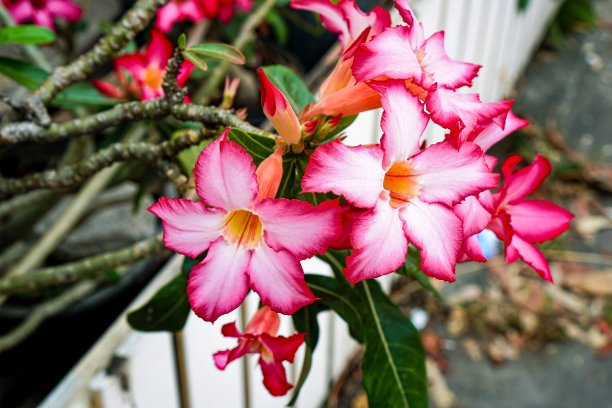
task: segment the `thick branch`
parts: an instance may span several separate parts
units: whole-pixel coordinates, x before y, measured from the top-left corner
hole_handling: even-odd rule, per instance
[[[0,196],[7,195],[12,195],[36,189],[47,188],[70,187],[83,181],[103,168],[116,162],[134,159],[148,162],[161,170],[163,174],[180,187],[186,183],[187,179],[181,172],[177,165],[170,161],[164,159],[164,157],[172,157],[182,149],[198,143],[205,139],[211,137],[206,133],[201,133],[193,131],[159,145],[141,142],[137,143],[116,143],[98,152],[84,160],[76,164],[29,175],[18,179],[0,179]]]
[[[129,43],[138,33],[146,28],[155,15],[156,10],[166,4],[170,0],[138,0],[136,4],[115,24],[109,33],[105,36],[88,52],[80,57],[68,66],[56,68],[50,76],[41,84],[36,93],[44,104],[48,105],[60,91],[72,84],[84,79],[96,68],[104,64]]]
[[[0,146],[19,143],[27,141],[46,142],[61,140],[84,134],[92,134],[124,123],[147,119],[161,119],[171,114],[178,119],[199,122],[206,126],[229,126],[236,127],[249,132],[264,133],[263,131],[240,119],[230,111],[215,107],[211,107],[194,104],[174,104],[166,97],[146,101],[122,103],[106,111],[60,124],[53,124],[47,128],[28,122],[9,124],[0,129]]]
[[[123,265],[127,265],[165,251],[160,234],[147,240],[142,241],[124,249],[95,256],[78,261],[54,267],[38,269],[26,274],[16,275],[0,280],[0,295],[35,291],[50,286],[69,283],[81,279],[90,277],[109,269]]]

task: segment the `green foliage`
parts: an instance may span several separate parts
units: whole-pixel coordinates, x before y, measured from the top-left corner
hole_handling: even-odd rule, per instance
[[[555,17],[552,21],[548,29],[546,41],[556,49],[562,49],[564,46],[563,36],[575,30],[577,26],[584,25],[582,26],[593,27],[596,25],[596,15],[592,4],[592,0],[564,0]]]
[[[420,264],[421,260],[420,253],[420,249],[411,244],[410,243],[405,262],[396,272],[401,275],[408,276],[420,283],[424,288],[428,290],[437,297],[441,299],[441,295],[439,292],[432,284],[429,277],[420,269]]]
[[[299,76],[298,76],[287,67],[280,65],[272,65],[263,67],[264,72],[268,78],[288,99],[293,109],[297,114],[308,104],[314,101],[314,97]]]
[[[253,133],[243,131],[239,129],[233,128],[228,135],[228,139],[242,146],[252,157],[255,165],[259,166],[260,163],[274,152],[275,144],[274,139]]]
[[[138,309],[131,312],[127,315],[127,320],[131,327],[137,330],[144,331],[167,331],[174,332],[182,330],[185,324],[190,311],[190,307],[186,290],[187,284],[187,279],[183,274],[179,274],[165,285],[144,305]]]
[[[114,105],[118,102],[105,97],[99,94],[97,90],[87,82],[79,82],[69,87],[58,95],[52,103],[56,106],[71,108],[82,106],[109,106]],[[5,57],[0,57],[0,73],[11,79],[30,90],[34,90],[50,75],[44,70],[35,65],[22,61]]]
[[[0,28],[0,44],[4,44],[15,43],[28,45],[31,44],[43,44],[55,41],[55,33],[51,30],[45,27],[25,24],[16,26]]]
[[[517,0],[517,10],[520,12],[522,12],[526,10],[530,2],[530,0]]]

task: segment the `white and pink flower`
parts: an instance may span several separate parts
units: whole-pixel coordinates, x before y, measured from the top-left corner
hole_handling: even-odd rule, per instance
[[[403,264],[409,241],[422,249],[421,269],[427,274],[448,281],[454,281],[454,267],[462,247],[463,229],[461,220],[454,214],[452,207],[466,198],[496,186],[500,176],[491,173],[485,162],[482,149],[468,141],[458,148],[450,142],[441,142],[424,149],[420,148],[420,139],[429,120],[419,99],[406,90],[404,81],[389,81],[370,85],[380,93],[383,110],[381,125],[384,133],[380,145],[348,147],[337,141],[320,146],[314,152],[302,182],[303,192],[331,192],[344,196],[351,205],[368,210],[353,222],[350,238],[354,251],[347,259],[346,277],[352,283],[390,273]]]
[[[226,139],[227,129],[223,136],[205,148],[198,158],[194,172],[196,180],[196,192],[203,202],[193,202],[186,199],[162,198],[149,209],[163,220],[165,246],[178,252],[194,258],[208,249],[207,257],[191,271],[187,290],[192,308],[197,315],[208,321],[214,321],[220,316],[233,310],[241,304],[250,288],[259,294],[263,303],[280,313],[291,314],[301,307],[316,300],[306,285],[302,268],[299,261],[325,251],[339,234],[341,214],[337,201],[321,203],[317,208],[304,201],[270,198],[277,192],[265,187],[266,194],[258,195],[260,188],[252,158],[242,147]]]

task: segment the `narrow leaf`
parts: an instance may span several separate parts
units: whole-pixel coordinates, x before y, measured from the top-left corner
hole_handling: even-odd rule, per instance
[[[235,64],[241,65],[245,63],[246,61],[245,57],[239,49],[230,45],[221,43],[204,43],[189,47],[184,51],[192,54],[225,60]]]
[[[127,316],[127,320],[131,327],[137,330],[144,331],[167,331],[174,332],[182,330],[186,322],[190,309],[186,288],[187,286],[187,280],[181,273],[160,289],[147,303],[137,310],[130,312]]]
[[[425,366],[425,354],[419,333],[408,318],[393,304],[374,279],[358,283],[358,288],[363,297],[368,316],[368,321],[363,328],[365,339],[365,352],[362,365],[362,379],[368,398],[369,406],[374,407],[384,406],[390,408],[420,408],[428,406],[427,387],[427,380]]]
[[[313,96],[304,83],[295,73],[285,66],[280,65],[264,66],[263,69],[268,78],[287,98],[296,114],[298,114],[308,103],[315,101]]]
[[[188,51],[183,51],[182,54],[184,58],[192,62],[195,66],[203,71],[207,71],[208,67],[208,66],[205,60],[199,56],[195,54]]]
[[[55,41],[55,33],[51,30],[45,27],[34,25],[29,25],[25,24],[16,26],[0,28],[0,44],[16,43],[28,45],[31,44],[43,44]]]

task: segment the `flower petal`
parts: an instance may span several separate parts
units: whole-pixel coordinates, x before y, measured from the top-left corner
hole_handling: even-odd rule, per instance
[[[250,285],[253,290],[258,293],[263,303],[270,306],[273,310],[285,314],[292,314],[300,308],[317,300],[308,287],[305,282],[303,270],[298,260],[289,252],[285,250],[275,251],[263,242],[254,250],[249,267]]]
[[[161,218],[164,231],[163,241],[166,247],[185,255],[194,258],[202,253],[216,240],[222,235],[222,225],[225,212],[208,208],[201,202],[194,202],[184,199],[161,197],[157,203],[149,207],[149,211]]]
[[[461,219],[463,223],[464,237],[466,238],[479,233],[485,229],[490,222],[492,217],[491,213],[484,208],[476,196],[468,196],[460,203],[453,207],[453,212]]]
[[[323,26],[329,31],[339,34],[339,40],[346,48],[351,41],[351,36],[348,23],[340,7],[328,0],[299,0],[290,2],[291,8],[295,9],[312,11],[319,14]]]
[[[463,232],[461,222],[451,209],[439,204],[427,204],[416,199],[400,211],[400,216],[404,222],[404,230],[409,240],[422,250],[420,269],[429,276],[451,282],[455,280],[455,265],[463,243]]]
[[[32,18],[35,12],[35,10],[33,6],[29,0],[19,0],[11,5],[6,4],[6,1],[4,2],[8,9],[11,15],[17,24],[19,24]]]
[[[409,36],[409,43],[412,49],[417,49],[422,45],[424,37],[422,26],[418,21],[415,16],[409,5],[407,0],[395,0],[395,7],[398,11],[404,22],[410,27]]]
[[[441,86],[452,89],[456,89],[465,86],[472,86],[472,80],[476,77],[481,66],[469,63],[456,61],[448,57],[444,48],[444,32],[440,31],[432,35],[423,43],[422,48],[425,54],[421,61],[421,65],[426,72],[431,76],[432,82],[436,82]]]
[[[298,200],[276,199],[265,199],[255,207],[255,212],[260,218],[263,226],[265,242],[276,251],[285,249],[292,253],[299,261],[310,257],[317,253],[321,254],[325,252],[328,247],[340,234],[341,222],[341,211],[338,204],[338,200],[324,202],[315,207],[309,203]]]
[[[514,250],[522,260],[533,268],[543,279],[552,283],[553,281],[548,263],[541,251],[532,244],[522,239],[519,235],[515,234],[512,239],[511,245],[506,250]]]
[[[529,125],[528,121],[519,118],[510,111],[509,111],[503,128],[493,121],[489,121],[485,124],[476,128],[472,133],[462,139],[476,143],[485,152],[496,143],[517,130]]]
[[[47,0],[46,5],[47,10],[54,16],[62,17],[66,19],[71,22],[75,22],[79,20],[82,14],[82,9],[76,4],[70,1],[64,0]]]
[[[410,28],[405,26],[398,26],[387,28],[359,48],[355,54],[355,59],[352,66],[353,74],[358,81],[364,81],[371,80],[380,76],[385,76],[392,79],[407,79],[414,78],[417,83],[420,83],[423,72],[415,53],[410,46]]]
[[[371,147],[360,146],[348,147],[338,140],[335,140],[316,148],[305,171],[302,181],[303,192],[332,192],[337,195],[343,195],[352,204],[361,208],[369,208],[374,206],[383,188],[384,171],[382,167],[383,152],[378,145]]]
[[[198,157],[194,171],[196,180],[196,192],[203,202],[209,205],[230,211],[247,208],[257,201],[258,186],[256,181],[255,168],[252,158],[245,150],[236,143],[219,138],[204,149]]]
[[[569,222],[575,216],[568,211],[551,202],[539,200],[526,200],[513,205],[508,205],[507,210],[510,215],[510,223],[514,231],[519,234],[524,239],[533,243],[541,243],[555,238],[569,228]]]
[[[274,337],[264,333],[260,337],[260,341],[272,352],[275,361],[281,362],[282,361],[288,361],[292,363],[296,353],[300,346],[303,344],[306,333],[301,333],[286,337],[280,336]]]
[[[355,220],[351,233],[351,243],[355,250],[346,260],[347,267],[344,272],[347,280],[354,283],[367,279],[375,278],[392,272],[398,268],[404,263],[408,246],[408,241],[404,232],[402,222],[399,217],[398,210],[393,209],[386,201],[379,199],[374,208],[368,211]]]
[[[497,187],[499,180],[499,175],[491,172],[485,162],[482,150],[476,145],[472,143],[465,143],[458,149],[448,142],[441,142],[430,146],[421,153],[411,159],[414,171],[417,175],[417,180],[421,187],[419,199],[425,202],[439,202],[451,206],[455,205],[468,196],[478,194],[484,190]]]
[[[263,381],[264,385],[271,395],[276,396],[281,396],[286,394],[293,386],[287,382],[284,368],[282,363],[274,361],[268,363],[263,358],[259,358],[259,363],[261,367],[263,375]]]
[[[315,106],[306,113],[305,119],[311,119],[318,115],[335,116],[340,115],[347,116],[356,114],[381,107],[380,99],[380,95],[363,82],[354,84],[350,84],[324,97],[317,102]]]
[[[226,324],[222,326],[221,332],[223,336],[228,337],[242,337],[242,334],[238,329],[235,322],[231,322]]]
[[[238,307],[247,295],[249,287],[249,280],[247,272],[251,256],[251,252],[227,243],[224,239],[220,238],[211,245],[204,261],[192,268],[189,278],[187,289],[190,304],[194,312],[203,319],[213,323],[218,317],[231,311]]]
[[[267,306],[263,306],[256,312],[249,322],[245,330],[245,334],[256,336],[264,333],[273,336],[277,333],[280,323],[280,319],[277,313],[271,310],[271,308]]]
[[[429,121],[429,117],[424,112],[423,105],[418,98],[406,90],[405,81],[391,80],[383,82],[373,82],[369,85],[381,94],[381,100],[383,111],[381,122],[383,133],[381,144],[384,154],[383,167],[386,168],[394,162],[406,160],[420,152],[420,139]]]
[[[478,262],[486,262],[487,260],[483,252],[477,235],[472,235],[465,239],[463,245],[463,251],[470,258],[466,260],[472,260]]]
[[[440,87],[435,84],[429,88],[426,100],[426,105],[432,120],[439,125],[457,133],[461,132],[466,127],[472,127],[481,122],[492,120],[502,129],[506,121],[506,116],[510,110],[513,101],[503,101],[487,103],[481,103],[477,94],[460,94],[451,89]]]
[[[151,39],[146,48],[145,53],[145,62],[146,66],[154,65],[161,69],[165,69],[168,61],[172,56],[173,52],[173,44],[168,40],[164,34],[154,29],[150,31],[151,35]]]
[[[145,61],[144,57],[141,53],[137,52],[135,53],[125,54],[121,55],[114,60],[114,65],[117,71],[122,68],[129,72],[134,79],[140,79],[144,75],[145,65]]]
[[[534,160],[533,164],[527,166],[513,173],[512,173],[517,164],[521,161],[520,157],[512,156],[507,159],[502,166],[502,172],[504,176],[504,184],[501,191],[504,203],[513,203],[522,200],[540,186],[544,179],[547,177],[551,170],[550,162],[544,157],[538,154]]]
[[[164,33],[166,33],[170,31],[175,23],[184,20],[187,16],[183,15],[180,10],[176,2],[172,1],[164,6],[158,9],[156,16],[155,27],[158,30]]]
[[[253,343],[253,340],[246,338],[240,338],[238,341],[238,346],[233,349],[229,350],[220,351],[214,354],[213,357],[216,367],[220,370],[224,370],[227,365],[231,362],[247,354],[249,350],[249,346]]]

